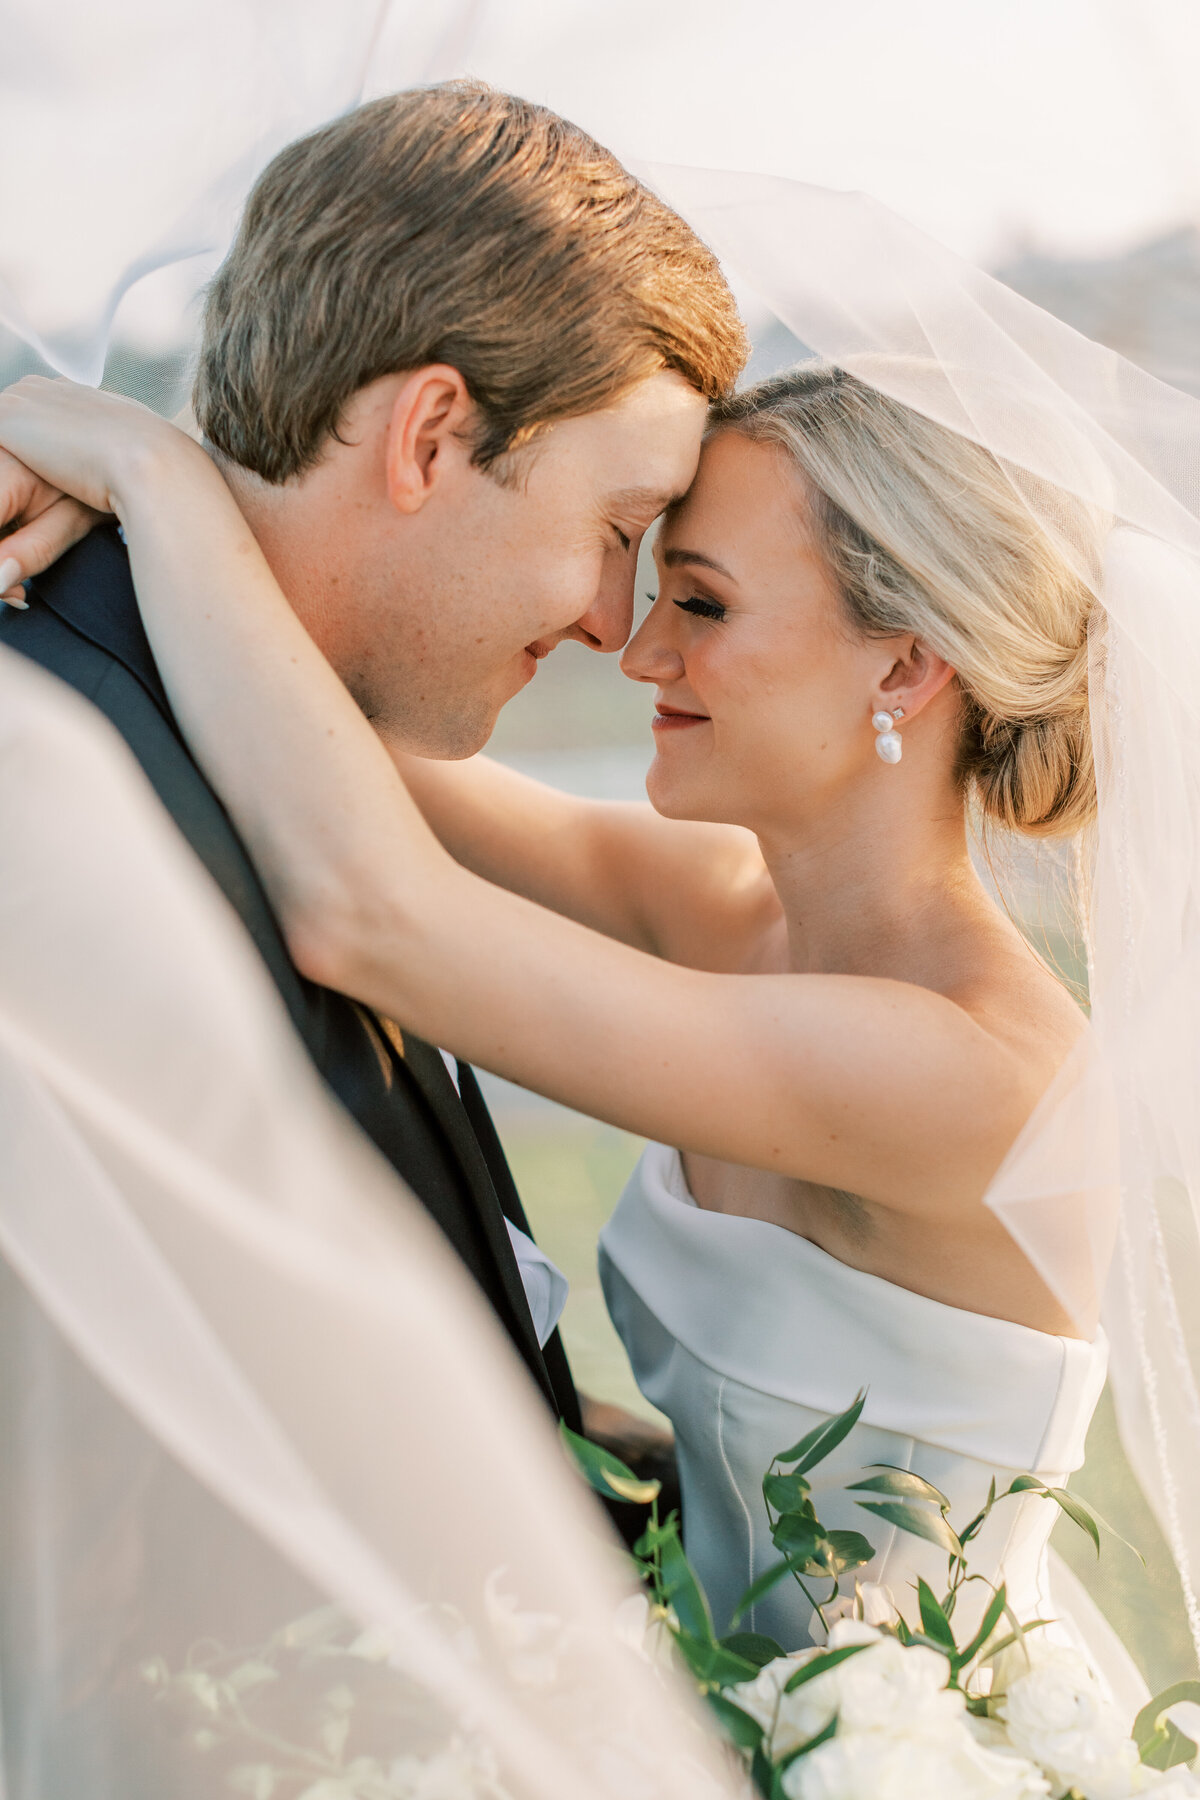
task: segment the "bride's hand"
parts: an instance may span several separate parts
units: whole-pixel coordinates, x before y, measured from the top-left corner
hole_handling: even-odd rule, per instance
[[[103,514],[121,511],[121,490],[151,458],[204,455],[190,439],[157,415],[132,400],[65,381],[31,376],[0,392],[0,476],[0,528],[19,520],[18,528],[0,542],[0,572],[4,597],[22,599],[19,583],[46,568],[89,531]]]
[[[0,449],[0,600],[23,609],[27,604],[22,583],[47,568],[90,531],[102,516],[40,478],[16,457]]]

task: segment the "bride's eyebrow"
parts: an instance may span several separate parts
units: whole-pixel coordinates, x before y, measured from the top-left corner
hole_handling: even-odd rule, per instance
[[[716,560],[700,552],[682,548],[668,548],[663,552],[662,561],[669,568],[690,564],[695,565],[711,570],[737,586],[736,577],[726,568]]]

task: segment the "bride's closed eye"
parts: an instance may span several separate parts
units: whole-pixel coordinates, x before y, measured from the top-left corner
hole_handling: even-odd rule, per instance
[[[698,616],[718,621],[725,619],[727,610],[724,605],[710,599],[697,596],[691,596],[684,600],[677,600],[673,603],[682,610]]]

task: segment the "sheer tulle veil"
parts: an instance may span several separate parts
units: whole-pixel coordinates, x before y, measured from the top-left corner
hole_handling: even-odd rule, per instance
[[[324,1091],[236,918],[173,830],[124,744],[71,692],[4,650],[0,660],[0,1325],[3,1340],[0,1661],[4,1791],[10,1800],[83,1793],[123,1800],[150,1793],[351,1796],[715,1796],[733,1791],[683,1692],[653,1664],[615,1540],[563,1458],[544,1410],[436,1228]]]
[[[415,1760],[441,1757],[481,1794],[650,1796],[728,1791],[687,1698],[612,1628],[623,1602],[614,1551],[566,1469],[498,1334],[420,1212],[322,1093],[251,950],[167,826],[123,747],[55,684],[0,656],[0,1329],[4,1340],[0,1654],[8,1796],[283,1793],[333,1800],[347,1743],[379,1767],[379,1800],[417,1793]],[[1101,805],[1095,830],[1075,848],[1072,894],[1087,952],[1092,1027],[999,1172],[988,1199],[1086,1335],[1104,1320],[1122,1434],[1171,1546],[1200,1647],[1200,763],[1200,406],[1049,317],[866,198],[772,178],[654,165],[640,170],[809,349],[991,451],[1036,520],[1070,550],[1077,508],[1095,519],[1103,553],[1078,563],[1097,600],[1090,630],[1091,718]],[[19,321],[45,348],[56,341],[27,296]],[[171,1016],[187,1016],[189,1032],[162,1036]]]
[[[1200,690],[1200,405],[1054,319],[865,197],[755,176],[659,168],[644,171],[807,347],[993,453],[1033,518],[1072,552],[1071,518],[1083,507],[1099,530],[1100,558],[1080,553],[1076,570],[1096,595],[1089,632],[1091,721],[1100,801],[1097,826],[1076,848],[1073,910],[1087,953],[1092,1028],[995,1178],[988,1200],[1086,1335],[1101,1316],[1112,1344],[1112,1379],[1123,1440],[1162,1525],[1178,1568],[1193,1639],[1200,1655],[1200,1516],[1193,1502],[1200,1474],[1200,1012],[1200,773],[1196,758]]]

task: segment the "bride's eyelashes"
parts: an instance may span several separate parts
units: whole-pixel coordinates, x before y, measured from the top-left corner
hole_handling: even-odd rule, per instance
[[[727,610],[724,605],[710,599],[698,596],[691,596],[684,600],[677,600],[673,603],[682,610],[698,616],[717,621],[725,620]]]

